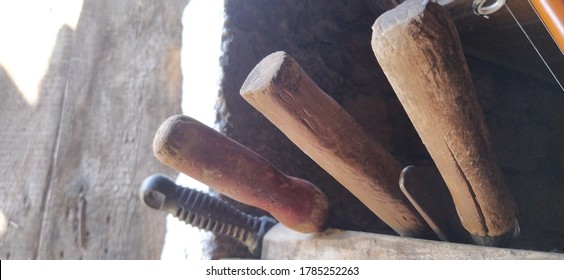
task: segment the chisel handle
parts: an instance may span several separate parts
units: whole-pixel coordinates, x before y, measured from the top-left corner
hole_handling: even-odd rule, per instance
[[[154,153],[159,160],[170,167],[191,177],[207,185],[217,191],[237,201],[265,210],[280,222],[292,229],[302,232],[315,232],[322,231],[325,227],[329,205],[326,195],[316,186],[308,181],[284,174],[256,153],[194,119],[184,115],[178,115],[169,118],[161,124],[154,139],[153,146]]]

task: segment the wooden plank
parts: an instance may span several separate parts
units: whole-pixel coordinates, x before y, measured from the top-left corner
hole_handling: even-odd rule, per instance
[[[69,54],[72,31],[67,28],[62,28],[57,39],[57,44],[53,50],[49,67],[49,74],[45,75],[36,106],[30,105],[23,96],[23,93],[4,67],[0,65],[0,126],[1,131],[0,144],[0,207],[0,219],[4,220],[0,229],[0,259],[27,259],[35,257],[42,217],[42,204],[45,194],[45,186],[49,180],[51,173],[51,164],[54,153],[56,135],[59,123],[62,98],[65,86],[65,79],[53,73],[67,73],[68,63],[62,62]]]
[[[36,256],[46,192],[45,187],[51,175],[53,158],[55,153],[55,142],[60,120],[62,99],[66,82],[65,77],[60,73],[67,73],[69,67],[68,58],[70,53],[73,30],[68,26],[59,24],[66,19],[60,18],[54,19],[38,27],[30,18],[49,12],[37,9],[33,15],[23,13],[25,8],[17,5],[11,5],[9,11],[22,17],[11,17],[4,14],[0,19],[2,26],[18,26],[16,33],[10,33],[11,27],[3,34],[5,41],[0,49],[0,125],[1,132],[0,143],[0,233],[0,259],[28,259]],[[29,37],[25,40],[21,35],[21,31],[28,31]],[[78,7],[68,7],[78,15],[80,11]],[[58,5],[46,5],[57,10]],[[7,11],[4,5],[0,10]]]
[[[65,50],[63,54],[54,53],[49,71],[45,76],[37,108],[25,108],[11,89],[11,104],[19,104],[6,113],[2,110],[2,128],[9,133],[1,141],[3,173],[1,195],[11,199],[1,202],[0,207],[12,223],[1,240],[0,258],[79,259],[150,259],[159,257],[164,239],[164,218],[162,214],[143,207],[138,198],[139,185],[146,176],[152,173],[173,173],[154,158],[151,149],[152,139],[159,124],[169,116],[180,112],[181,73],[180,65],[181,17],[186,0],[160,2],[143,0],[115,1],[86,0],[83,5],[82,12],[75,31],[62,27],[56,50]],[[2,88],[11,86],[3,82]]]
[[[156,218],[163,216],[142,207],[137,198],[138,187],[144,177],[151,173],[164,171],[155,160],[151,151],[152,138],[160,122],[173,111],[178,111],[181,80],[179,64],[181,15],[185,3],[181,1],[166,3],[147,1],[87,1],[73,41],[73,58],[88,63],[75,63],[70,72],[68,88],[73,94],[67,97],[63,106],[61,129],[46,214],[50,219],[45,219],[39,246],[39,258],[155,258],[159,256],[162,245],[160,241],[164,235],[164,221]],[[81,202],[85,209],[78,206]]]
[[[512,249],[486,247],[480,246],[401,237],[379,234],[331,229],[319,234],[304,234],[293,231],[285,227],[281,224],[277,224],[264,236],[261,259],[286,259],[293,260],[298,259],[303,260],[307,259],[326,260],[364,260],[373,259],[396,260],[464,260],[503,259],[538,259],[542,260],[557,259],[564,260],[564,254]]]

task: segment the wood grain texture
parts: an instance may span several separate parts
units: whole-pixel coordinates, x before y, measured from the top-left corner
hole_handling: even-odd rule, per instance
[[[408,238],[402,238],[395,236],[352,231],[346,231],[331,229],[321,234],[301,234],[290,230],[278,223],[264,237],[261,259],[274,260],[367,260],[564,260],[564,254],[560,253],[486,247],[473,245]]]
[[[51,175],[52,163],[58,127],[60,120],[60,112],[65,83],[64,79],[53,74],[47,74],[43,79],[40,99],[36,107],[30,106],[22,96],[21,92],[4,67],[0,65],[0,95],[3,100],[0,104],[0,125],[1,131],[0,146],[0,210],[6,221],[6,226],[1,230],[0,241],[0,259],[27,259],[35,257],[43,218],[42,204],[46,194],[46,186]],[[67,28],[62,28],[59,32],[56,45],[53,51],[49,68],[50,73],[67,73],[67,64],[62,62],[70,51],[72,31]],[[42,94],[47,91],[51,94]]]
[[[248,76],[240,91],[242,96],[285,134],[293,142],[311,158],[351,192],[373,212],[394,230],[402,236],[430,237],[434,234],[399,189],[398,183],[402,166],[377,142],[366,133],[340,105],[317,86],[293,58],[283,52],[276,52],[263,59]]]
[[[462,224],[473,235],[483,237],[495,237],[503,235],[514,229],[516,221],[516,207],[498,167],[491,142],[463,53],[456,29],[448,12],[438,5],[424,1],[408,1],[378,18],[373,27],[372,46],[378,61],[445,180],[455,203]]]
[[[10,222],[8,229],[0,238],[0,259],[159,259],[164,239],[164,215],[143,206],[138,200],[138,186],[147,175],[158,172],[174,174],[153,157],[151,150],[152,137],[161,121],[180,110],[181,77],[180,68],[181,16],[187,1],[147,1],[143,0],[105,1],[85,0],[76,30],[62,27],[40,90],[40,100],[36,108],[27,106],[18,96],[18,90],[9,80],[7,75],[0,73],[0,93],[4,101],[0,113],[0,123],[2,134],[0,145],[1,195],[0,208]]]

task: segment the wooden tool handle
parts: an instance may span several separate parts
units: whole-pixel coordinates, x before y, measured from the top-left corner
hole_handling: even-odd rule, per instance
[[[551,35],[561,51],[564,55],[564,0],[530,0],[531,4],[541,20]]]
[[[323,230],[327,217],[329,204],[326,196],[318,187],[305,180],[285,175],[256,153],[194,119],[183,115],[176,115],[163,122],[157,132],[153,144],[153,151],[157,158],[170,167],[186,174],[237,201],[265,210],[274,216],[278,221],[295,230],[302,232],[317,232]]]
[[[366,133],[340,105],[317,86],[293,58],[283,52],[276,52],[263,59],[251,72],[242,86],[241,95],[276,126],[305,153],[330,174],[395,231],[403,236],[429,237],[434,235],[429,227],[401,192],[398,183],[402,167],[384,148]]]
[[[463,226],[472,234],[478,244],[495,244],[495,239],[512,231],[516,226],[516,206],[502,176],[496,161],[493,149],[464,56],[458,34],[450,16],[446,10],[437,4],[426,1],[408,1],[387,12],[377,19],[373,27],[372,47],[378,61],[447,184]]]

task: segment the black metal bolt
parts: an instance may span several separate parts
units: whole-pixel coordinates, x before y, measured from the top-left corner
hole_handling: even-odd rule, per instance
[[[204,230],[212,232],[218,235],[229,236],[245,245],[254,256],[260,256],[262,244],[262,240],[266,232],[278,222],[269,216],[255,217],[242,212],[228,204],[224,201],[207,193],[179,186],[172,180],[166,176],[159,174],[155,174],[145,179],[142,184],[140,193],[142,202],[151,208],[168,212],[183,221]]]

